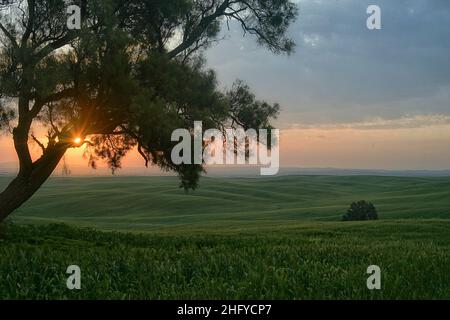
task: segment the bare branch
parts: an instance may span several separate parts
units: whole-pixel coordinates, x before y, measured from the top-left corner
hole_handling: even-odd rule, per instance
[[[71,31],[73,32],[68,33],[62,37],[47,45],[36,54],[36,60],[39,61],[43,59],[49,55],[53,52],[69,44],[78,36],[77,32]]]
[[[46,148],[42,142],[41,142],[36,138],[34,134],[31,134],[32,139],[40,146],[43,152],[45,152]]]
[[[18,49],[19,47],[16,41],[16,40],[10,32],[5,28],[1,22],[0,23],[0,28],[7,38],[8,38],[15,49]]]

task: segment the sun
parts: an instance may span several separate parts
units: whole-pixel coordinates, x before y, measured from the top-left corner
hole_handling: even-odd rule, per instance
[[[77,145],[81,144],[82,140],[80,137],[78,137],[74,139],[74,143]]]

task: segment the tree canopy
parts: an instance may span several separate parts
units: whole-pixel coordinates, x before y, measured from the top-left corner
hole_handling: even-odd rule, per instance
[[[287,34],[288,27],[297,17],[297,6],[289,0],[84,0],[75,1],[55,0],[21,0],[0,6],[1,9],[16,7],[12,15],[0,9],[0,127],[11,131],[20,164],[20,174],[0,196],[4,209],[0,209],[0,219],[8,214],[31,196],[50,175],[67,149],[86,144],[90,166],[95,167],[97,160],[106,160],[112,171],[120,168],[123,157],[135,147],[147,164],[151,163],[180,174],[183,188],[195,188],[200,174],[203,170],[202,165],[175,165],[170,161],[171,133],[176,128],[192,129],[194,121],[203,121],[204,127],[224,129],[228,127],[267,128],[279,112],[279,106],[257,100],[247,85],[238,80],[228,93],[219,90],[215,72],[207,68],[203,54],[205,50],[218,41],[229,23],[239,23],[244,33],[254,37],[258,43],[276,54],[293,52],[294,44]],[[67,29],[67,6],[77,4],[81,9],[82,24],[79,30]],[[32,160],[29,146],[30,140],[42,148],[42,156]],[[47,135],[45,140],[33,134],[35,126],[44,127]],[[19,187],[25,188],[21,197],[17,192]]]

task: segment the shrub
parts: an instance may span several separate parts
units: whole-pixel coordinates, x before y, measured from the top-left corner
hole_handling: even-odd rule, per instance
[[[377,211],[375,207],[372,203],[362,200],[361,201],[353,202],[350,207],[347,211],[346,215],[343,216],[343,221],[361,221],[374,220],[378,220],[378,215]]]

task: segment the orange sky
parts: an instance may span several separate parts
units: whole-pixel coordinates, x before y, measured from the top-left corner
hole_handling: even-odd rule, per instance
[[[336,125],[309,127],[293,127],[289,129],[281,130],[280,145],[280,157],[281,167],[324,168],[365,169],[418,170],[441,170],[450,169],[450,124],[433,120],[429,124],[421,120],[421,125],[415,124],[410,127],[414,119],[404,119],[393,123],[389,122],[382,123],[376,122],[342,125]],[[82,157],[83,149],[72,149],[67,153],[66,160],[74,174],[87,170],[87,161]],[[9,162],[16,162],[16,156],[13,149],[10,136],[1,136],[0,141],[0,163]],[[145,170],[143,160],[133,151],[123,162],[124,168],[141,168]],[[38,146],[31,146],[34,156],[38,155],[40,150]]]

